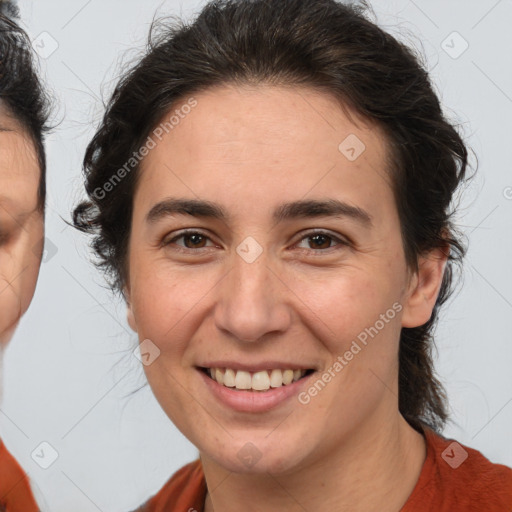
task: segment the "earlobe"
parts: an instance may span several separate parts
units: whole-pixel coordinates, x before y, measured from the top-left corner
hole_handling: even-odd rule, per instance
[[[420,257],[418,272],[414,274],[411,280],[408,295],[405,301],[404,310],[402,317],[402,327],[406,327],[411,328],[423,325],[430,319],[440,290],[449,253],[449,246],[448,246],[431,251],[427,256]]]

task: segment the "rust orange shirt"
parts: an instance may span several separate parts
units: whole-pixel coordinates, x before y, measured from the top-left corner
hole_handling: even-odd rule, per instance
[[[13,512],[39,512],[39,508],[35,501],[29,486],[27,477],[20,466],[8,451],[0,439],[0,511]]]
[[[426,428],[424,432],[427,444],[427,455],[417,484],[400,512],[512,512],[512,469],[504,465],[492,463],[478,451],[443,437]],[[158,493],[136,512],[204,512],[204,502],[206,495],[206,484],[200,460],[196,460],[179,469]]]

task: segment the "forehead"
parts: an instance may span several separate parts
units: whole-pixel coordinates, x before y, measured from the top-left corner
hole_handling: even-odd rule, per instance
[[[324,195],[343,189],[365,195],[368,202],[382,198],[383,185],[389,188],[389,178],[387,172],[387,140],[379,127],[364,120],[353,111],[342,107],[334,97],[314,89],[285,86],[236,86],[226,85],[206,90],[192,96],[195,103],[186,98],[175,104],[170,112],[166,114],[151,135],[156,144],[142,162],[139,191],[148,202],[166,194],[177,193],[206,197],[215,195],[218,202],[246,208],[249,195],[254,199],[258,193],[263,201],[272,201],[278,194],[301,198],[309,193]],[[188,104],[194,104],[193,108],[184,108]],[[174,123],[168,122],[174,113]]]
[[[36,151],[32,140],[16,121],[5,115],[0,115],[0,206],[14,214],[20,214],[29,212],[37,208],[40,171]]]
[[[227,84],[210,88],[176,102],[169,113],[163,116],[160,126],[165,127],[165,123],[173,117],[176,125],[165,131],[170,133],[168,138],[180,137],[182,143],[187,138],[191,138],[195,146],[195,153],[199,158],[204,151],[210,153],[212,145],[220,143],[228,146],[239,141],[259,143],[277,148],[281,147],[284,153],[287,146],[307,142],[309,146],[313,145],[338,148],[340,134],[357,134],[368,142],[370,156],[374,156],[376,152],[383,152],[386,146],[384,132],[375,124],[366,119],[330,94],[315,89],[295,86],[277,86],[261,84],[253,86],[246,85],[236,86]],[[196,106],[188,109],[191,97],[195,100]],[[172,113],[184,112],[179,118]]]

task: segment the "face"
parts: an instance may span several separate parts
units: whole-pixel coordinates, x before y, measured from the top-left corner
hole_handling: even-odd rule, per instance
[[[148,382],[165,412],[206,458],[233,472],[285,472],[322,460],[332,450],[395,419],[398,414],[397,362],[400,327],[419,325],[428,319],[438,282],[410,275],[405,262],[399,221],[389,178],[385,170],[386,142],[383,133],[354,115],[348,116],[333,98],[310,89],[267,86],[244,88],[224,86],[195,95],[196,106],[164,135],[143,161],[134,200],[126,294],[129,304],[129,323],[139,334]],[[192,203],[177,208],[176,199],[209,202],[197,209]],[[203,368],[219,368],[212,379]],[[250,458],[260,458],[256,466],[247,462]]]
[[[34,145],[29,137],[18,123],[4,113],[0,115],[0,297],[0,347],[4,347],[10,339],[21,317],[27,309],[33,296],[41,261],[43,233],[43,215],[38,206],[38,189],[40,177],[40,170]]]

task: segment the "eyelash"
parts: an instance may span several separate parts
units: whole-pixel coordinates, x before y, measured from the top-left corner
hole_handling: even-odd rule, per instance
[[[338,243],[335,246],[325,249],[302,249],[308,252],[319,253],[330,253],[332,249],[335,249],[337,245],[345,247],[350,246],[349,242],[335,236],[325,231],[314,231],[306,233],[299,241],[298,243],[304,240],[318,235],[322,235]],[[163,247],[167,246],[186,236],[194,235],[199,235],[211,241],[209,237],[203,232],[196,230],[186,230],[181,232],[170,240],[164,240],[161,245]],[[197,252],[202,249],[209,249],[206,247],[202,247],[197,249],[185,248],[178,246],[177,251],[186,253]]]

